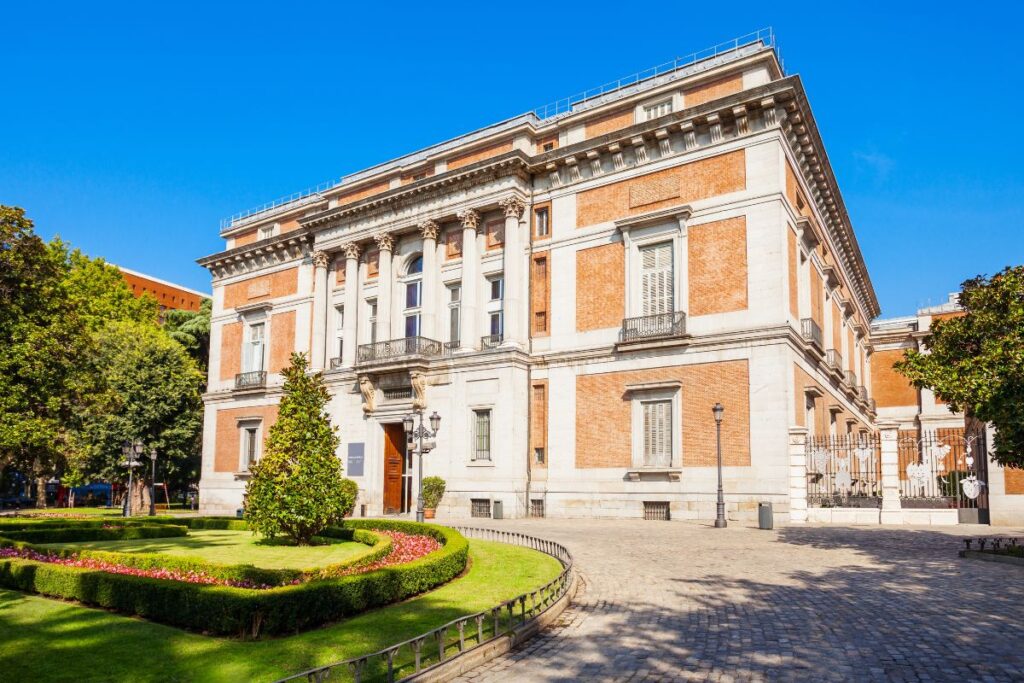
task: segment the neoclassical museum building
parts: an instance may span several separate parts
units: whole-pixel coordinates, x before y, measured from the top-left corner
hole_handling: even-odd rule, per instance
[[[281,371],[293,351],[306,352],[333,396],[328,410],[341,438],[339,458],[360,489],[356,515],[403,514],[415,508],[418,459],[407,448],[401,418],[419,407],[442,418],[434,449],[423,457],[423,474],[443,476],[448,487],[439,512],[457,516],[714,517],[717,480],[715,403],[725,407],[720,427],[726,504],[730,518],[755,516],[758,502],[772,502],[776,516],[787,520],[791,498],[790,437],[793,429],[854,435],[874,428],[870,326],[880,307],[799,76],[785,76],[769,34],[759,34],[696,58],[676,62],[441,143],[224,221],[225,250],[199,260],[213,274],[213,320],[200,495],[204,511],[233,511],[241,506],[250,464],[259,458],[281,394]]]

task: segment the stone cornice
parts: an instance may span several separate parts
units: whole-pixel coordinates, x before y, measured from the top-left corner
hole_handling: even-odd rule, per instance
[[[231,275],[248,272],[308,256],[312,253],[313,243],[312,230],[301,228],[299,229],[196,260],[199,265],[208,269],[215,280]]]

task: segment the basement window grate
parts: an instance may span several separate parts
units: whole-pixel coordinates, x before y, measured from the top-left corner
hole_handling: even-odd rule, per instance
[[[400,387],[396,388],[383,389],[383,395],[385,400],[397,400],[410,399],[412,396],[412,391],[411,387]]]
[[[542,518],[545,516],[545,505],[543,499],[531,499],[530,504],[530,516]]]
[[[491,501],[488,499],[471,499],[471,517],[478,518],[491,518]]]
[[[670,521],[670,515],[669,502],[655,501],[643,501],[644,520],[663,521]]]

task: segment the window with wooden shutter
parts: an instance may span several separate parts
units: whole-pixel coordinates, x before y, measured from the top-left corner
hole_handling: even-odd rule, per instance
[[[641,264],[641,281],[642,315],[647,316],[671,313],[674,309],[674,292],[672,246],[672,242],[666,242],[640,248]]]
[[[644,466],[651,467],[670,467],[672,463],[672,400],[659,400],[643,402],[643,440]]]

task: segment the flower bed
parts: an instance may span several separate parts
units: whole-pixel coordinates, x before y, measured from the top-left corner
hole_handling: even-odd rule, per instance
[[[266,634],[294,633],[407,598],[453,579],[465,569],[469,544],[458,532],[441,526],[384,520],[350,520],[341,528],[330,528],[324,535],[358,540],[377,539],[376,545],[357,562],[319,570],[302,581],[292,574],[287,585],[273,585],[260,580],[289,570],[262,570],[247,566],[228,567],[158,555],[135,556],[101,551],[59,551],[51,554],[26,544],[6,541],[7,552],[0,559],[0,586],[74,600],[176,626],[213,633],[254,637]],[[208,525],[238,523],[234,520],[207,519]],[[45,557],[20,554],[25,551],[42,552]],[[109,571],[109,565],[121,567],[123,571]]]

